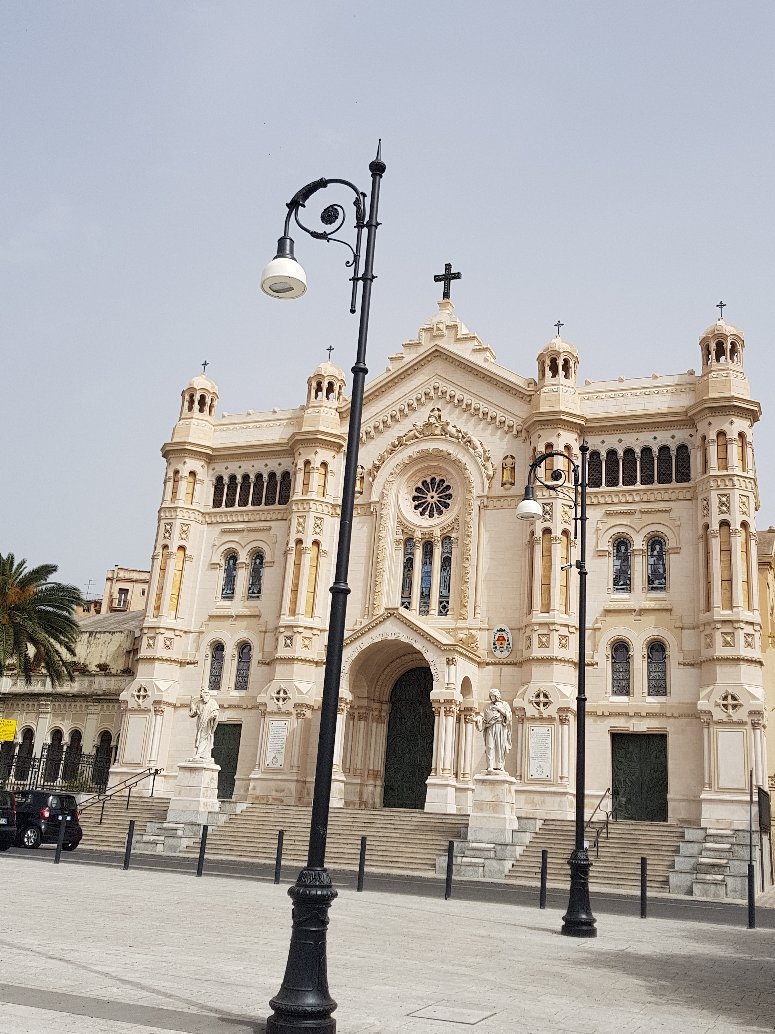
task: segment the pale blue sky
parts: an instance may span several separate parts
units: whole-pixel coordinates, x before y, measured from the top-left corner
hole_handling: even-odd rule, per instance
[[[181,388],[206,358],[227,412],[295,406],[304,400],[306,378],[331,343],[337,363],[350,369],[356,338],[343,251],[296,237],[310,285],[304,300],[283,306],[259,293],[259,277],[281,231],[285,202],[305,182],[321,176],[350,178],[368,189],[368,164],[381,135],[385,162],[368,362],[374,373],[435,309],[434,275],[450,260],[464,277],[452,290],[459,316],[494,349],[500,361],[528,377],[556,319],[581,353],[581,380],[678,372],[699,367],[698,334],[716,317],[719,298],[728,303],[725,316],[746,332],[746,372],[767,413],[755,432],[762,502],[758,527],[775,523],[770,305],[773,277],[775,10],[771,2],[392,2],[87,2],[6,0],[0,7],[0,106],[4,157],[0,163],[0,329],[3,349],[2,552],[60,564],[60,577],[84,588],[90,577],[99,588],[108,565],[149,566],[163,472],[159,449],[176,419]]]

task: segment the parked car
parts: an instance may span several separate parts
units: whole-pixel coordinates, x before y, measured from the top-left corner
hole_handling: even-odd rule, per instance
[[[0,852],[6,851],[14,844],[16,835],[16,820],[15,799],[13,794],[6,790],[0,789]]]
[[[31,849],[38,848],[41,843],[57,843],[61,817],[64,816],[66,822],[63,849],[69,851],[75,850],[82,839],[82,832],[76,798],[72,795],[42,790],[25,790],[16,792],[16,845]]]

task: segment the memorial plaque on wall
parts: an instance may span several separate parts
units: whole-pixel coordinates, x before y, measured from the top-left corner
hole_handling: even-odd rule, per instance
[[[290,725],[290,719],[270,719],[268,723],[268,729],[265,759],[265,767],[269,769],[282,769],[284,762],[285,749]]]
[[[546,780],[552,780],[553,754],[553,727],[546,725],[533,725],[529,727],[528,746],[529,763],[528,768],[528,775],[529,779]]]

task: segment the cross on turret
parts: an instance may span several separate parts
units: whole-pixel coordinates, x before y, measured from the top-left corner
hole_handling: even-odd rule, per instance
[[[202,364],[203,374],[207,375],[206,374],[206,369],[208,365],[210,365],[208,361],[204,361]]]
[[[333,346],[329,346],[326,350],[328,354],[328,360],[330,363],[331,359],[331,354],[334,349],[334,347]]]
[[[722,301],[720,301],[716,306],[720,311],[720,319],[723,320],[723,311],[727,304]]]
[[[558,320],[554,325],[555,329],[556,327],[557,335],[555,335],[559,338],[561,329],[564,325],[565,324]]]
[[[461,279],[463,275],[459,272],[452,272],[452,263],[446,263],[444,269],[444,273],[434,275],[434,282],[443,282],[444,286],[443,291],[443,299],[450,299],[450,293],[451,281]]]

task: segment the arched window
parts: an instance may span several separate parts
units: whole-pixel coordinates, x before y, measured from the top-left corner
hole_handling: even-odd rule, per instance
[[[510,454],[503,457],[502,464],[501,485],[505,488],[515,487],[515,457]]]
[[[238,558],[236,553],[229,553],[224,561],[222,587],[221,590],[221,599],[228,600],[234,599],[236,582],[237,566],[237,562]]]
[[[625,486],[631,486],[636,485],[638,480],[637,461],[635,450],[631,448],[624,449],[622,460],[622,484]]]
[[[235,506],[237,498],[238,483],[236,474],[231,474],[228,479],[225,498],[225,507],[230,508]]]
[[[204,414],[207,410],[207,399],[205,394],[200,394],[198,398],[198,412]]]
[[[719,431],[716,436],[717,452],[717,470],[728,470],[728,443],[725,431]]]
[[[209,690],[213,692],[218,692],[221,688],[224,664],[225,649],[223,643],[217,642],[212,645],[208,683]]]
[[[720,340],[716,342],[715,349],[715,358],[717,363],[721,363],[726,361],[726,352],[724,342]]]
[[[653,485],[655,478],[655,463],[653,450],[649,447],[645,447],[641,449],[640,458],[640,483],[643,485]]]
[[[411,605],[413,578],[414,556],[414,538],[406,538],[403,544],[403,556],[401,590],[401,607],[405,609],[410,609]]]
[[[570,379],[571,375],[570,361],[566,356],[562,361],[562,367],[563,375],[564,379]]]
[[[104,730],[100,733],[95,752],[92,773],[92,780],[97,787],[103,788],[107,785],[112,756],[112,734],[109,730]]]
[[[317,482],[317,495],[323,499],[327,494],[328,482],[328,464],[325,462],[321,462],[318,469]]]
[[[616,449],[610,449],[606,451],[605,464],[605,483],[606,487],[617,487],[620,481],[619,462],[619,457]]]
[[[249,643],[244,643],[239,646],[237,654],[237,661],[234,687],[235,691],[247,691],[249,685],[250,667],[252,655],[252,649]]]
[[[272,506],[276,505],[278,484],[276,472],[272,471],[267,476],[265,496],[265,506]]]
[[[665,644],[659,640],[654,640],[647,647],[647,695],[663,697],[667,695],[667,650]]]
[[[719,527],[720,557],[721,610],[732,610],[732,573],[731,550],[731,538],[730,523],[722,522]]]
[[[737,437],[737,461],[738,469],[742,472],[748,472],[747,444],[747,438],[744,432],[740,432]]]
[[[421,558],[420,583],[419,610],[420,615],[428,615],[430,606],[431,589],[433,565],[433,541],[427,540],[422,543]]]
[[[179,490],[180,478],[180,472],[176,469],[173,473],[170,497],[171,502],[177,502]]]
[[[34,754],[34,730],[28,727],[24,729],[18,749],[15,768],[15,778],[21,782],[26,781],[29,775],[32,763],[32,759]]]
[[[673,466],[672,453],[670,447],[666,445],[659,446],[657,457],[657,484],[671,484],[673,480]]]
[[[193,392],[188,394],[187,405],[187,412],[193,412],[195,401],[195,396]]]
[[[739,355],[737,342],[732,341],[730,347],[730,361],[737,364],[739,357]]]
[[[303,466],[302,491],[303,495],[309,495],[311,476],[311,461],[305,460]]]
[[[70,734],[69,742],[64,755],[64,763],[62,771],[62,777],[65,782],[71,782],[77,778],[79,766],[82,755],[82,735],[81,731],[77,729],[73,729]]]
[[[554,456],[549,455],[544,463],[542,475],[545,480],[551,480],[551,475],[554,469]],[[544,444],[544,453],[549,453],[554,450],[554,446],[552,442],[548,442]]]
[[[438,615],[443,617],[449,615],[450,603],[452,564],[452,538],[447,536],[442,539],[441,544],[440,578],[439,583]]]
[[[627,538],[621,537],[614,540],[612,545],[613,557],[613,568],[612,587],[614,592],[621,593],[629,593],[631,589],[631,543]]]
[[[263,501],[264,489],[264,479],[262,473],[256,473],[253,482],[251,502],[251,506],[261,506]]]
[[[161,554],[159,568],[156,591],[154,599],[153,616],[158,618],[161,608],[163,595],[164,583],[166,575],[169,556],[169,550],[168,546],[164,545],[161,550]]]
[[[294,548],[294,553],[292,573],[291,588],[289,600],[289,615],[296,615],[298,608],[298,602],[299,586],[302,558],[302,544],[301,540],[296,540]]]
[[[256,551],[252,556],[250,560],[247,593],[247,599],[261,599],[262,585],[264,562],[264,554],[260,551]]]
[[[213,508],[219,508],[223,506],[224,492],[224,480],[223,476],[219,475],[215,478],[212,505]]]
[[[291,494],[291,475],[289,471],[284,471],[281,475],[279,485],[278,504],[283,506],[288,504]]]
[[[588,486],[592,488],[597,488],[602,486],[602,459],[599,451],[593,451],[589,453],[588,462]]]
[[[557,357],[552,357],[549,362],[549,369],[550,377],[554,379],[558,377],[559,369],[559,365]]]
[[[249,505],[251,490],[251,478],[249,474],[246,473],[241,476],[239,491],[238,502],[239,507],[245,507]]]
[[[740,544],[741,552],[742,605],[744,609],[751,611],[754,609],[753,597],[753,582],[751,576],[750,562],[751,558],[750,537],[750,529],[747,523],[742,523],[741,528]]]
[[[665,592],[667,587],[667,549],[666,540],[660,536],[652,536],[647,543],[647,590],[651,592]]]
[[[706,612],[711,610],[712,606],[712,557],[710,543],[710,536],[709,527],[706,523],[703,528],[703,551],[704,573],[704,608]]]
[[[549,613],[551,605],[551,581],[552,567],[551,544],[551,532],[548,528],[542,529],[541,540],[541,574],[540,609],[542,613]]]
[[[612,645],[611,652],[611,696],[630,696],[631,690],[631,673],[630,650],[629,646],[626,642],[619,640]]]
[[[560,554],[560,608],[563,613],[569,614],[569,575],[570,547],[570,534],[566,529],[561,533]]]
[[[176,551],[175,558],[175,563],[169,601],[169,608],[168,613],[170,618],[176,618],[182,589],[183,574],[186,552],[185,547],[179,546]]]
[[[572,447],[569,443],[562,448],[567,458],[565,461],[565,473],[570,482],[572,482],[573,476],[572,471],[573,469],[572,464],[573,460],[572,453]]]
[[[675,479],[676,483],[688,483],[691,479],[691,456],[689,447],[685,444],[679,444],[676,449],[675,462]]]
[[[320,543],[317,541],[313,541],[310,551],[309,569],[306,596],[305,615],[313,618],[315,609],[317,581],[320,551]]]
[[[700,457],[701,471],[702,475],[707,474],[708,467],[707,456],[707,439],[705,435],[702,435],[700,441]]]
[[[187,476],[185,491],[184,502],[189,505],[193,503],[197,476],[195,471],[190,471]]]
[[[61,729],[54,729],[51,734],[49,743],[46,750],[46,761],[44,771],[44,778],[47,783],[51,783],[56,782],[59,778],[61,765],[63,757],[63,733]]]

